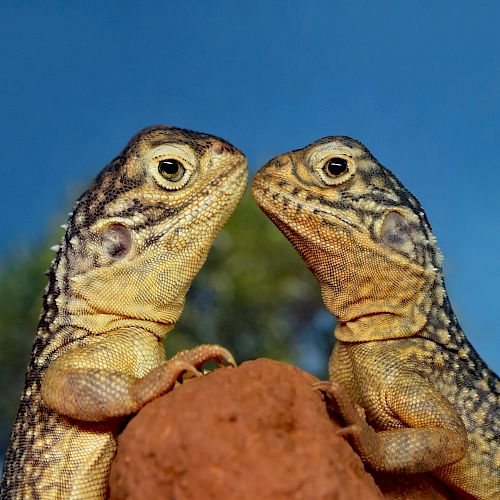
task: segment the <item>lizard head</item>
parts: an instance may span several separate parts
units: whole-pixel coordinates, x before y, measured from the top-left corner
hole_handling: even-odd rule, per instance
[[[156,126],[145,129],[134,136],[121,154],[105,167],[78,201],[71,217],[56,260],[54,274],[58,287],[67,293],[58,293],[59,304],[74,321],[84,321],[87,329],[98,331],[132,318],[161,334],[176,322],[181,313],[188,288],[203,264],[214,239],[242,196],[246,182],[246,158],[240,151],[224,140],[210,135],[166,126]]]
[[[347,340],[368,340],[379,334],[382,338],[413,335],[425,323],[426,311],[431,305],[429,301],[424,300],[422,290],[434,283],[441,264],[441,256],[425,214],[416,198],[408,192],[393,174],[379,163],[361,143],[348,137],[333,136],[321,139],[304,148],[275,157],[259,171],[253,182],[253,194],[260,207],[292,243],[319,281],[325,304],[338,319],[337,337]]]

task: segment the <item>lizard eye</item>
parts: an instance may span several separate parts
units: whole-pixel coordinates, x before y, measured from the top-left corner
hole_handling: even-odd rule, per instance
[[[356,168],[356,164],[350,155],[343,156],[337,155],[335,156],[330,156],[317,159],[319,160],[313,159],[313,168],[323,183],[329,186],[339,185],[349,180],[355,174]]]
[[[147,168],[151,176],[157,185],[163,189],[170,191],[176,191],[185,187],[196,174],[199,168],[198,159],[194,150],[187,146],[175,144],[160,144],[152,149],[147,156]]]
[[[177,182],[183,178],[185,171],[185,169],[181,162],[175,159],[166,159],[158,162],[158,171],[162,177],[168,181],[173,182]]]
[[[329,176],[333,178],[336,178],[348,172],[349,170],[348,164],[345,158],[334,157],[326,161],[326,162],[323,168],[324,172]]]

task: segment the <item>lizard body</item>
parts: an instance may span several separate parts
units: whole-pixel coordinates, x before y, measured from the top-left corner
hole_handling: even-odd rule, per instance
[[[389,472],[430,472],[454,489],[481,499],[500,498],[500,441],[499,379],[485,364],[465,337],[448,300],[442,273],[442,258],[426,216],[418,201],[389,170],[382,166],[360,142],[346,137],[327,137],[299,150],[278,156],[260,170],[253,183],[253,192],[259,206],[292,243],[319,281],[325,306],[337,317],[336,342],[329,364],[330,381],[319,386],[348,425],[340,432],[348,438],[365,463],[377,470]]]
[[[182,352],[167,361],[161,340],[173,327],[181,313],[188,288],[204,262],[213,240],[242,196],[246,181],[246,160],[243,154],[224,140],[205,134],[164,126],[146,128],[133,137],[122,153],[105,168],[77,202],[50,271],[39,325],[26,378],[26,382],[5,462],[0,497],[7,499],[103,498],[106,494],[110,463],[115,453],[117,435],[127,415],[136,412],[146,403],[171,389],[183,373],[199,374],[197,369],[209,358],[233,364],[232,354],[218,345],[204,345]]]

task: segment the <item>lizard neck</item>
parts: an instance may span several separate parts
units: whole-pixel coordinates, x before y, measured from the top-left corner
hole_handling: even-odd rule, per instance
[[[144,318],[129,317],[118,314],[111,314],[93,307],[83,298],[79,297],[72,293],[67,261],[64,251],[64,241],[47,274],[48,282],[46,287],[35,341],[32,353],[32,363],[36,362],[36,371],[43,370],[60,351],[69,345],[91,335],[100,335],[119,328],[142,329],[151,333],[161,340],[166,333],[172,329],[175,323],[167,324]]]
[[[357,342],[414,337],[422,337],[442,345],[449,349],[458,349],[467,341],[452,309],[446,290],[441,272],[437,270],[429,281],[425,280],[420,282],[404,280],[388,297],[396,297],[401,300],[389,300],[384,304],[374,304],[366,308],[366,313],[355,309],[355,313],[349,310],[351,316],[337,317],[338,321],[334,334],[338,340],[349,342]],[[334,313],[335,308],[328,307]],[[409,290],[414,290],[413,296]]]
[[[418,336],[430,340],[448,350],[455,351],[459,353],[463,350],[469,352],[474,349],[469,343],[464,333],[452,308],[446,289],[441,271],[439,272],[427,293],[429,306],[427,308],[425,324],[418,333]]]
[[[40,371],[47,367],[56,352],[72,342],[89,334],[84,330],[72,330],[62,325],[70,323],[70,317],[65,310],[64,305],[67,301],[66,296],[68,292],[66,273],[62,271],[66,268],[66,260],[61,249],[56,255],[47,274],[48,280],[43,298],[42,308],[32,353],[30,371]]]

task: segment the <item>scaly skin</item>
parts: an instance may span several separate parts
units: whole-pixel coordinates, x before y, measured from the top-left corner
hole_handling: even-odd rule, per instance
[[[391,172],[382,166],[361,143],[346,137],[327,137],[299,150],[278,156],[260,170],[253,183],[253,192],[258,204],[295,247],[320,282],[324,303],[337,318],[336,343],[329,365],[330,381],[318,385],[348,425],[340,432],[348,438],[365,463],[379,471],[413,473],[429,471],[456,490],[483,499],[500,498],[500,455],[499,380],[481,359],[467,340],[451,308],[445,289],[441,267],[442,258],[426,216],[418,201],[402,185]]]
[[[5,463],[0,497],[12,499],[67,499],[102,498],[106,496],[110,463],[115,453],[116,437],[127,416],[137,411],[147,402],[172,389],[178,377],[187,372],[199,375],[198,369],[209,359],[234,364],[233,355],[218,345],[203,345],[166,360],[161,340],[179,318],[189,286],[203,264],[214,239],[242,196],[246,181],[246,160],[243,154],[224,140],[205,134],[163,126],[144,129],[132,139],[123,152],[102,171],[77,203],[50,271],[41,317],[26,378],[26,382]]]

